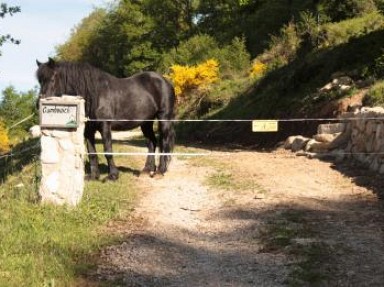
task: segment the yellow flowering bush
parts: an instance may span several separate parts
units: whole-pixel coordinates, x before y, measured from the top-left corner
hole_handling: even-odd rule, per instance
[[[4,153],[9,151],[9,140],[7,131],[3,122],[1,120],[0,122],[0,154]]]
[[[259,61],[254,61],[253,65],[252,65],[250,73],[250,77],[254,78],[258,78],[264,75],[267,69],[267,65]]]
[[[171,68],[171,73],[165,76],[173,82],[175,90],[177,96],[181,96],[187,91],[194,89],[202,90],[207,89],[209,85],[215,82],[219,79],[219,63],[214,59],[210,59],[205,62],[201,64],[193,66],[189,66],[173,65]]]

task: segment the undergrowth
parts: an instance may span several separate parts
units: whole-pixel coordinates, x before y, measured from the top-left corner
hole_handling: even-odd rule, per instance
[[[103,246],[115,240],[112,235],[103,233],[103,226],[109,221],[125,215],[131,210],[134,197],[134,185],[131,174],[122,173],[120,179],[115,182],[90,182],[86,183],[83,199],[78,207],[74,208],[38,204],[37,192],[39,173],[35,164],[27,164],[20,172],[10,175],[5,183],[0,186],[0,286],[73,286],[74,282],[85,273],[93,268],[91,257]],[[124,159],[119,159],[121,164]]]
[[[377,83],[370,88],[368,92],[365,96],[363,100],[363,104],[367,106],[379,106],[384,107],[384,81],[378,81]]]
[[[207,95],[193,95],[188,102],[183,102],[178,114],[179,118],[240,119],[320,118],[325,116],[318,114],[323,106],[334,100],[350,96],[354,92],[359,93],[359,87],[354,87],[348,93],[340,92],[330,93],[325,97],[319,98],[319,89],[334,80],[336,74],[350,76],[356,82],[367,82],[367,79],[374,79],[379,83],[383,76],[382,61],[383,49],[381,44],[384,37],[384,17],[376,12],[371,14],[335,23],[326,23],[314,30],[321,34],[312,48],[305,47],[304,38],[293,42],[297,45],[293,49],[289,50],[290,41],[283,41],[292,37],[303,37],[294,29],[289,29],[289,25],[275,39],[279,40],[255,59],[269,67],[262,77],[254,79],[241,77],[227,79],[218,83],[211,90]],[[249,125],[232,122],[203,123],[178,123],[178,136],[190,140],[201,141],[209,143],[228,143],[257,146],[276,143],[295,133],[310,134],[314,132],[314,127],[299,123],[282,128],[274,135],[261,135],[252,133]],[[377,87],[375,91],[371,92],[372,103],[377,104],[382,96],[381,90]],[[278,57],[287,57],[277,65],[264,59],[272,59],[277,61]],[[276,52],[276,45],[281,46]],[[287,50],[292,52],[287,56]]]

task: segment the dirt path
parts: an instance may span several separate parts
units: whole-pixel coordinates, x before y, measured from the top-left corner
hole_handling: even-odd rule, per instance
[[[247,152],[238,152],[228,156],[213,155],[212,159],[203,162],[193,159],[174,159],[171,170],[164,178],[154,179],[144,176],[139,177],[139,184],[144,195],[135,211],[135,226],[125,236],[123,243],[106,248],[101,254],[96,275],[99,280],[120,286],[282,286],[290,285],[307,286],[382,286],[384,279],[384,220],[381,203],[373,191],[381,191],[382,182],[376,177],[365,172],[340,165],[340,171],[335,170],[330,163],[298,157],[286,152],[265,153]],[[207,178],[211,178],[211,187],[208,187]]]

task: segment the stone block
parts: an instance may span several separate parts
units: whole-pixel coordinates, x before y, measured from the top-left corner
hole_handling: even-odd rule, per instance
[[[29,130],[29,132],[32,137],[32,138],[36,138],[41,137],[42,134],[41,129],[39,125],[36,125],[32,126]]]
[[[296,152],[299,147],[299,150],[303,148],[306,142],[307,142],[311,139],[302,136],[300,135],[296,135],[288,137],[284,144],[284,148],[287,149],[292,149]]]
[[[44,164],[55,164],[59,162],[60,160],[60,155],[57,141],[51,137],[45,136],[44,135],[41,139],[41,145],[42,149],[41,158],[41,162]]]
[[[328,151],[329,145],[329,143],[319,142],[313,139],[307,143],[305,150],[307,151],[314,152],[319,152],[319,153]]]
[[[75,150],[75,146],[73,142],[68,138],[64,138],[59,140],[59,145],[62,150],[66,152],[74,154]]]
[[[369,167],[370,170],[375,171],[379,171],[380,169],[380,164],[378,159],[376,158],[374,158]]]
[[[341,133],[345,131],[346,125],[345,123],[333,123],[331,124],[320,124],[318,127],[317,134],[332,134]]]
[[[69,138],[71,136],[71,132],[70,132],[67,130],[52,130],[52,137],[59,139]]]
[[[307,143],[310,139],[302,136],[299,136],[295,137],[292,143],[291,150],[294,152],[298,152],[296,151],[302,150],[304,149]]]
[[[332,134],[318,134],[313,137],[316,141],[321,142],[328,143],[332,142],[335,138],[339,136],[342,133],[336,133]]]
[[[377,125],[375,121],[371,120],[368,120],[366,124],[365,131],[365,135],[366,133],[369,137],[371,134],[375,134],[377,129]]]

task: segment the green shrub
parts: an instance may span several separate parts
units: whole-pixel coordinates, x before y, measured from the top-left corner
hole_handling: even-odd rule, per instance
[[[245,40],[237,37],[232,40],[231,45],[227,45],[220,50],[221,53],[219,53],[217,58],[221,65],[220,69],[223,76],[230,74],[234,72],[242,72],[246,73],[250,66],[250,55],[247,51]]]
[[[348,20],[343,21],[339,23],[330,23],[323,26],[321,30],[321,33],[323,36],[320,43],[321,47],[326,47],[339,45],[345,43],[347,43],[350,39],[360,37],[368,34],[374,31],[384,28],[384,16],[377,12],[373,12],[364,16]]]
[[[189,66],[173,65],[171,68],[171,73],[165,77],[169,78],[173,83],[175,88],[175,92],[178,97],[183,96],[192,90],[196,90],[203,91],[208,89],[209,85],[219,80],[219,63],[214,59],[209,59],[203,63],[193,66]]]
[[[336,22],[355,17],[358,17],[363,15],[377,10],[377,8],[374,0],[323,0],[322,3],[323,8],[327,15],[331,17],[332,21]]]
[[[269,48],[261,55],[258,58],[259,61],[267,65],[270,69],[274,69],[282,66],[287,64],[291,61],[296,57],[296,53],[302,41],[297,32],[296,25],[292,22],[291,22],[282,28],[279,35],[271,37],[271,43]]]
[[[220,64],[220,72],[225,75],[242,71],[246,71],[249,69],[250,61],[250,56],[246,49],[245,43],[244,39],[234,38],[231,44],[221,47],[213,37],[204,34],[191,37],[191,38],[181,43],[178,47],[163,55],[161,69],[168,74],[168,69],[174,65],[191,66],[204,62],[210,59],[216,59]]]
[[[384,52],[383,55],[382,55],[375,60],[374,71],[375,76],[381,78],[383,78],[384,76]]]
[[[374,86],[373,85],[365,96],[363,100],[363,105],[366,106],[380,106],[384,107],[384,81],[378,81]]]

